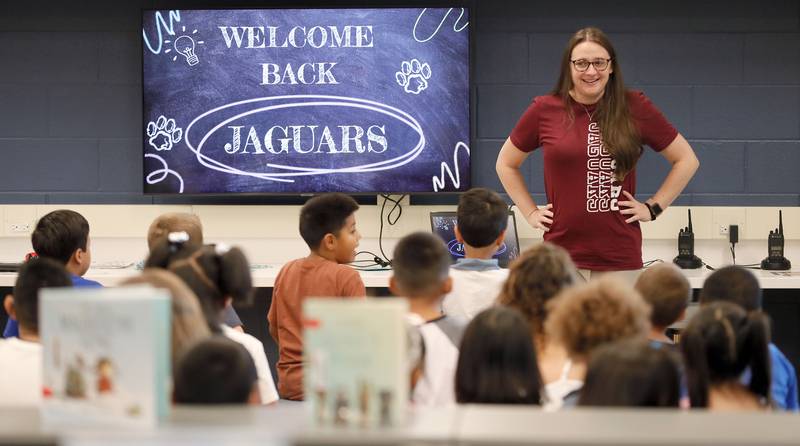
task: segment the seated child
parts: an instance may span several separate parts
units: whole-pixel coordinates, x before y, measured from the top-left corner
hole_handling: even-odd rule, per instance
[[[303,384],[302,304],[306,297],[366,297],[366,289],[358,272],[345,264],[353,261],[358,244],[361,237],[356,227],[355,213],[359,206],[351,197],[338,193],[319,195],[309,200],[301,209],[299,227],[300,234],[310,250],[310,254],[306,257],[288,262],[281,270],[276,278],[273,290],[272,301],[268,314],[269,331],[279,348],[279,360],[277,365],[279,392],[283,399],[300,400],[304,399]]]
[[[550,303],[549,314],[545,327],[547,334],[566,349],[568,359],[562,370],[561,375],[557,380],[546,384],[545,389],[548,409],[554,409],[575,404],[585,379],[588,358],[594,349],[607,343],[628,338],[645,340],[650,328],[649,317],[650,309],[634,289],[618,278],[607,276],[588,283],[566,290]]]
[[[459,317],[468,321],[478,313],[493,304],[508,275],[508,270],[499,268],[497,259],[492,258],[498,249],[502,246],[508,221],[508,207],[496,192],[483,188],[473,188],[461,195],[458,207],[455,234],[458,241],[463,244],[465,256],[450,268],[450,276],[453,281],[453,289],[445,298],[442,306],[445,314]]]
[[[175,212],[173,213],[166,213],[159,216],[153,221],[148,229],[147,237],[148,249],[150,251],[156,246],[167,239],[169,234],[183,232],[188,236],[188,240],[199,245],[203,245],[203,231],[202,224],[198,216],[190,213]],[[223,318],[223,322],[227,325],[244,333],[242,322],[235,310],[232,306],[227,306],[224,311]]]
[[[676,354],[668,349],[653,347],[650,343],[639,340],[622,340],[598,347],[591,355],[585,380],[578,403],[579,406],[624,407],[679,407],[681,377]]]
[[[703,305],[698,313],[692,318],[681,336],[680,346],[683,353],[686,368],[690,401],[693,408],[707,408],[714,411],[747,410],[765,410],[770,404],[770,359],[768,345],[768,322],[766,316],[759,312],[747,312],[741,307],[729,302],[718,301]],[[751,376],[748,386],[742,383],[741,376],[749,368]]]
[[[688,281],[681,271],[674,264],[662,263],[648,268],[640,274],[634,287],[651,307],[651,331],[648,338],[654,343],[672,345],[672,340],[665,333],[667,328],[674,323],[684,318],[691,295],[692,290]]]
[[[474,318],[467,327],[462,340],[455,380],[456,399],[458,403],[509,404],[530,404],[539,405],[541,401],[542,384],[539,374],[535,351],[528,322],[517,310],[508,307],[496,306],[483,311]]]
[[[443,298],[451,289],[452,282],[449,276],[450,257],[442,240],[433,234],[418,232],[402,238],[395,247],[392,262],[393,275],[390,279],[389,288],[394,295],[406,298],[409,304],[409,319],[412,324],[418,325],[425,347],[425,357],[422,378],[417,384],[412,395],[412,400],[416,405],[435,406],[449,405],[455,403],[454,386],[454,379],[459,347],[464,328],[464,321],[441,314],[441,303]]]
[[[511,264],[508,279],[505,283],[497,300],[499,304],[516,309],[526,318],[530,326],[541,376],[545,384],[558,380],[568,359],[565,349],[546,334],[544,328],[548,313],[548,302],[564,289],[576,283],[577,271],[567,252],[562,248],[544,241],[530,248]]]
[[[762,291],[758,280],[752,272],[739,266],[727,266],[717,270],[707,277],[700,293],[700,306],[713,302],[723,301],[737,304],[749,312],[762,312]],[[786,357],[771,341],[768,345],[771,364],[771,392],[772,402],[780,409],[795,411],[799,410],[797,376],[794,367]]]
[[[176,404],[261,404],[256,369],[251,356],[243,346],[224,337],[214,336],[197,343],[182,355],[174,375],[174,384],[173,399]]]
[[[75,287],[103,287],[100,283],[82,277],[88,270],[91,264],[91,254],[89,232],[89,222],[80,214],[71,210],[57,210],[49,213],[40,218],[31,236],[33,250],[37,256],[51,258],[64,265]],[[3,333],[3,337],[18,336],[17,322],[10,318]]]
[[[218,333],[244,346],[250,353],[256,368],[261,400],[263,404],[269,404],[279,400],[277,394],[262,343],[253,336],[233,329],[222,323],[222,315],[224,308],[233,302],[242,303],[250,303],[252,296],[252,281],[248,261],[240,249],[221,244],[198,247],[191,243],[177,245],[162,243],[152,250],[147,265],[168,265],[167,269],[185,282],[198,298],[212,333]]]
[[[146,268],[141,275],[130,278],[122,282],[121,286],[132,286],[145,284],[157,288],[166,289],[171,297],[171,348],[172,370],[177,370],[177,360],[184,351],[199,341],[212,335],[198,299],[190,288],[179,278],[174,274],[166,270],[158,268]]]
[[[0,405],[18,406],[38,405],[41,401],[43,393],[42,384],[42,347],[39,343],[39,290],[43,288],[60,287],[72,287],[72,282],[64,266],[54,260],[45,258],[35,258],[24,264],[18,273],[12,295],[6,296],[4,300],[4,307],[9,316],[18,323],[19,336],[0,340],[0,366],[2,370],[2,379],[0,379]]]

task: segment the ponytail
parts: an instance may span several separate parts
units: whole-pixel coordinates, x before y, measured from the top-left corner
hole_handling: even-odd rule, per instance
[[[727,302],[718,301],[704,306],[690,322],[681,338],[681,346],[686,362],[686,372],[690,399],[693,407],[708,407],[710,386],[731,382],[738,382],[746,371],[750,371],[749,391],[763,403],[769,403],[771,381],[769,348],[769,323],[765,315],[759,312],[747,312],[740,306]]]
[[[686,363],[686,377],[688,390],[690,401],[692,407],[703,408],[708,407],[709,381],[710,383],[708,362],[706,350],[706,345],[703,333],[690,324],[681,336],[680,346]]]
[[[749,386],[750,391],[759,397],[764,402],[770,402],[771,372],[771,361],[769,351],[769,323],[767,317],[762,313],[757,311],[753,311],[748,314],[745,324],[745,335],[743,341],[743,352],[749,352],[750,358],[749,365],[751,372],[751,378]]]

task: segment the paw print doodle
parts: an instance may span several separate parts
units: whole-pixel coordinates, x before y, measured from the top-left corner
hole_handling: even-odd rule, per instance
[[[182,129],[177,127],[174,119],[168,119],[162,115],[154,122],[152,121],[148,123],[146,131],[149,138],[148,143],[158,151],[172,150],[173,145],[181,141],[183,132]]]
[[[428,88],[428,79],[430,79],[432,74],[431,69],[428,63],[422,63],[416,59],[402,62],[400,71],[396,72],[396,80],[399,85],[403,87],[405,92],[415,94],[419,94],[424,90]]]

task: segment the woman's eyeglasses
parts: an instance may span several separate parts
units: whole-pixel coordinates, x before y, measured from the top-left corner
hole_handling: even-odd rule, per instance
[[[607,69],[611,60],[610,58],[608,59],[596,59],[591,61],[584,59],[572,60],[570,61],[578,72],[583,72],[587,70],[591,64],[598,71],[603,71]]]

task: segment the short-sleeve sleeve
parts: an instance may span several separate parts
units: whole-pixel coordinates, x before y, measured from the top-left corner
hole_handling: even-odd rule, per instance
[[[519,149],[524,152],[530,152],[540,146],[539,136],[539,125],[541,109],[541,101],[537,100],[539,98],[535,98],[530,105],[517,122],[511,133],[510,138],[511,142]]]
[[[349,267],[346,267],[342,270],[346,272],[342,276],[343,281],[342,292],[342,297],[363,298],[366,296],[366,289],[360,274],[355,270]]]
[[[673,142],[679,133],[674,127],[645,95],[641,91],[633,92],[628,95],[630,110],[637,124],[643,143],[649,146],[655,151],[660,152]]]

